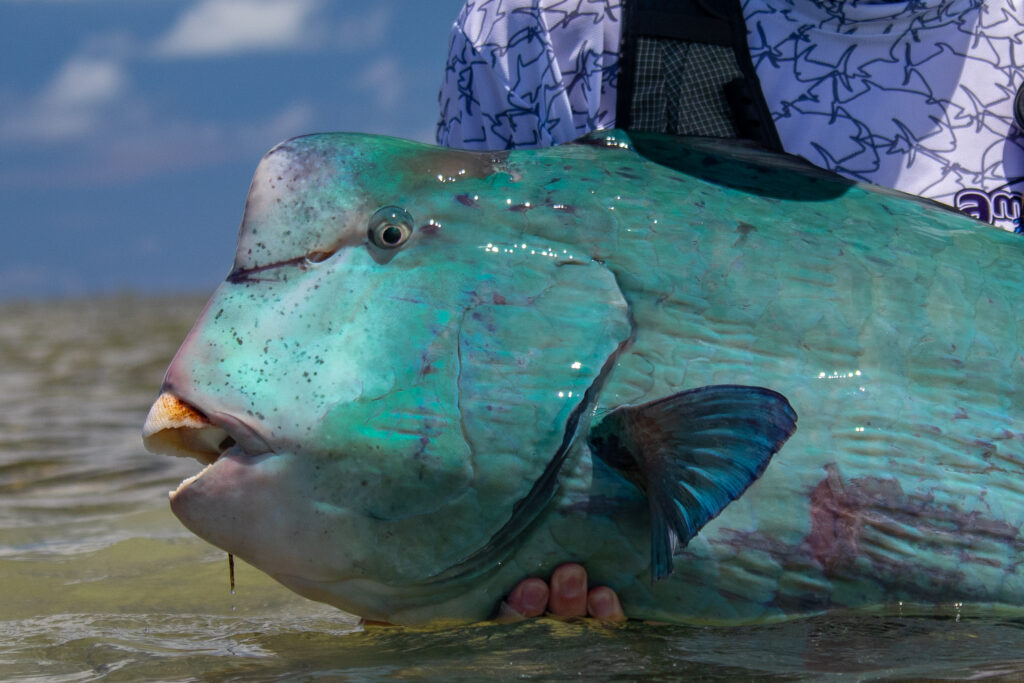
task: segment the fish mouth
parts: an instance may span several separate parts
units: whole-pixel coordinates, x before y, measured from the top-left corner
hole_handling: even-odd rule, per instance
[[[158,397],[149,410],[143,429],[143,444],[146,449],[156,454],[193,458],[205,466],[199,473],[185,479],[175,491],[171,492],[172,497],[200,477],[219,459],[227,453],[250,455],[269,453],[271,449],[264,439],[251,427],[235,417],[221,412],[205,411],[170,392],[165,391]]]

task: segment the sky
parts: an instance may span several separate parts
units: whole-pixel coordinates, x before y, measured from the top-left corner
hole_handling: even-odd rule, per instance
[[[437,95],[445,62],[449,32],[463,0],[0,0],[0,296],[1,300],[135,293],[209,293],[229,270],[249,180],[263,153],[280,141],[299,134],[328,131],[379,133],[432,142],[437,118]]]

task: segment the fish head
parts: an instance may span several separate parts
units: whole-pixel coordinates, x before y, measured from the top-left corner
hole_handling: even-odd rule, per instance
[[[543,175],[531,181],[501,154],[452,151],[384,137],[326,134],[294,139],[276,147],[261,162],[252,180],[231,273],[212,297],[173,360],[144,429],[145,446],[156,452],[193,456],[208,466],[171,493],[171,509],[195,534],[253,564],[299,592],[373,618],[388,618],[393,589],[422,585],[479,551],[504,526],[556,453],[572,441],[584,395],[629,331],[627,307],[612,274],[583,250],[557,240],[559,224],[579,219],[550,206],[543,211],[515,211],[511,195],[542,197]],[[371,583],[389,597],[371,599],[364,588]]]

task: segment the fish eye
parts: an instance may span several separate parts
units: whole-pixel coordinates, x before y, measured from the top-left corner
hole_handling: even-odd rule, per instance
[[[376,246],[383,249],[395,249],[403,245],[412,234],[413,219],[408,212],[401,208],[394,206],[386,206],[377,210],[369,220],[368,234],[370,241]]]

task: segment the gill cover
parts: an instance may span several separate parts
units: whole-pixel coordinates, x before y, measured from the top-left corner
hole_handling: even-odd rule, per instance
[[[505,266],[515,268],[518,284],[516,293],[495,291],[467,312],[460,331],[459,348],[462,369],[459,380],[460,408],[465,432],[477,469],[477,493],[483,500],[503,500],[512,506],[505,511],[506,521],[484,546],[437,578],[456,578],[494,567],[550,500],[555,491],[560,468],[576,438],[581,416],[599,387],[604,369],[631,334],[627,305],[611,272],[595,261],[559,265],[551,256],[527,260],[517,257]],[[509,490],[517,491],[513,499],[506,497]]]

